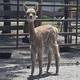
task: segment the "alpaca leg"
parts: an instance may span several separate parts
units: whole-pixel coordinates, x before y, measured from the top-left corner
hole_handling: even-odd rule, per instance
[[[49,49],[48,54],[48,62],[47,69],[47,73],[48,73],[51,63],[51,53]]]
[[[59,51],[58,44],[54,44],[56,45],[53,45],[53,50],[55,54],[54,53],[55,57],[55,62],[56,70],[56,74],[60,73],[59,72],[59,60],[60,56]]]
[[[36,52],[34,48],[32,46],[31,51],[31,56],[32,64],[31,75],[33,75],[35,66],[36,60]]]
[[[41,75],[42,71],[42,50],[40,49],[38,49],[38,55],[39,67],[39,75]]]
[[[56,72],[56,76],[59,72],[59,59],[57,55],[55,53],[55,60]]]
[[[58,45],[57,43],[54,47],[56,48],[54,48],[55,50],[55,62],[56,70],[56,74],[60,73],[59,72],[59,59],[60,57]]]

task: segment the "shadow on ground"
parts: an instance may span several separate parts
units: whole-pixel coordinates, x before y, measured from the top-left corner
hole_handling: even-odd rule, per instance
[[[64,58],[70,59],[75,58],[79,58],[80,56],[80,50],[76,50],[72,49],[70,51],[64,52],[60,52],[60,53],[63,59]]]
[[[49,73],[45,73],[41,75],[37,75],[33,76],[30,75],[27,79],[29,80],[33,80],[38,79],[36,80],[43,78],[51,76],[56,76],[58,75],[54,74],[47,72]]]
[[[24,75],[28,74],[27,69],[27,63],[30,63],[28,61],[30,60],[26,59],[17,59],[13,58],[15,59],[0,59],[0,80],[12,80],[14,78],[20,77],[20,75],[24,74],[23,76],[24,78]],[[29,68],[29,67],[28,66],[28,68]]]

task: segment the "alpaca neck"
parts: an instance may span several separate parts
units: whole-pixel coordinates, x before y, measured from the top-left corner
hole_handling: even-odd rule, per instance
[[[28,24],[29,28],[30,38],[31,41],[34,40],[35,34],[34,26],[34,22],[29,22]]]

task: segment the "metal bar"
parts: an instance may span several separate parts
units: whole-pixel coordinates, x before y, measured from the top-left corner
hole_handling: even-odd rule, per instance
[[[51,7],[51,6],[55,7],[53,6],[58,7],[66,7],[64,6],[69,7],[76,7],[76,5],[74,4],[39,4],[39,6],[46,6]],[[34,4],[25,4],[28,6],[34,6]],[[80,6],[80,5],[79,4],[79,6]]]
[[[66,44],[59,44],[59,46],[67,46],[65,47],[70,46],[80,46],[80,42],[79,44],[68,43]]]
[[[76,7],[76,5],[74,4],[39,4],[39,6],[48,6],[52,7],[50,6],[61,7],[67,6],[70,7]],[[6,5],[4,4],[15,6],[17,6],[16,2],[15,4],[13,3],[0,3],[0,5]],[[25,4],[28,6],[34,6],[34,4]],[[19,6],[23,6],[23,4],[21,3],[19,3]],[[80,6],[80,5],[79,4],[79,6]]]
[[[75,35],[76,36],[78,34],[80,34],[80,33],[78,33],[77,34],[73,32],[61,32],[57,34],[62,35]]]
[[[76,12],[76,34],[78,33],[78,28],[77,30],[78,26],[78,0],[77,0],[77,4],[76,9],[77,7]],[[76,35],[76,45],[77,43],[77,37],[79,36]]]
[[[16,30],[17,29],[17,25],[12,26],[11,24],[10,28],[11,30]],[[25,25],[19,25],[19,30],[23,30],[24,27],[23,26]],[[70,28],[72,29],[75,29],[76,30],[76,26],[71,26]],[[4,25],[3,26],[0,26],[0,30],[2,30]],[[79,25],[78,25],[77,29],[80,29]],[[68,28],[69,28],[69,27]]]
[[[17,49],[16,46],[0,46],[0,49]],[[59,44],[59,46],[80,46],[80,44],[76,44],[69,43],[65,44]],[[30,44],[26,44],[26,46],[21,45],[23,46],[18,46],[18,49],[25,49],[30,47]]]
[[[68,11],[68,7],[66,6],[64,8],[64,16],[65,20],[68,19],[68,13],[69,15]],[[68,21],[64,21],[64,32],[68,32]],[[68,36],[66,35],[64,36],[65,40],[65,44],[66,43],[68,42],[68,38],[67,40]],[[64,0],[65,4],[65,5],[68,4],[68,0]]]
[[[0,46],[0,49],[17,49],[16,46]],[[18,46],[18,49],[24,49],[29,48],[30,45],[28,44],[25,46]]]
[[[4,34],[0,34],[0,36],[16,36],[16,34],[8,33],[2,33]],[[21,33],[23,34],[18,34],[18,36],[24,36],[30,34],[28,33]]]
[[[16,30],[17,25],[13,26],[10,26],[11,31],[12,30]],[[21,26],[19,26],[19,30],[22,30],[23,29],[23,25]],[[4,26],[5,25],[1,26],[0,25],[0,30],[2,30]]]
[[[40,5],[37,13],[39,19],[42,18],[42,7]],[[40,26],[42,21],[37,21],[35,22],[36,26]],[[38,0],[38,3],[41,4],[43,3],[43,0]]]
[[[56,10],[55,12],[56,8],[55,10],[56,6],[53,7],[53,8],[53,14],[54,12],[53,16],[55,16],[55,15]],[[54,2],[53,4],[55,5],[55,1],[56,0],[53,0]]]
[[[4,21],[4,26],[2,32],[3,33],[10,33],[11,32],[10,27],[10,21]],[[3,0],[5,4],[4,6],[3,5],[4,11],[11,11],[10,10],[10,5],[8,5],[5,3],[10,3],[10,0]],[[4,19],[10,19],[10,15],[8,13],[8,15],[4,12]]]
[[[57,34],[62,35],[74,35],[77,36],[75,35],[80,34],[80,32],[76,34],[75,32],[61,32]],[[8,33],[2,33],[4,34],[0,34],[0,36],[16,36],[16,34]],[[22,34],[18,34],[18,36],[25,36],[29,34],[30,33],[20,33]]]
[[[16,46],[18,50],[18,44],[19,36],[18,38],[19,30],[19,0],[17,0],[17,31],[16,38],[17,36],[16,42]]]
[[[35,20],[42,21],[76,21],[76,19],[63,19],[65,20],[57,19],[37,19]],[[14,22],[18,20],[16,19],[0,19],[0,23],[2,21],[13,21]],[[27,19],[19,19],[19,21],[25,21],[29,19]],[[77,20],[80,21],[80,19]]]

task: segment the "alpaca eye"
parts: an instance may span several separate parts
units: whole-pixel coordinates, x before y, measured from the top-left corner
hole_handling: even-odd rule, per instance
[[[30,13],[27,13],[28,17]]]
[[[34,15],[35,15],[35,13],[31,13]]]

